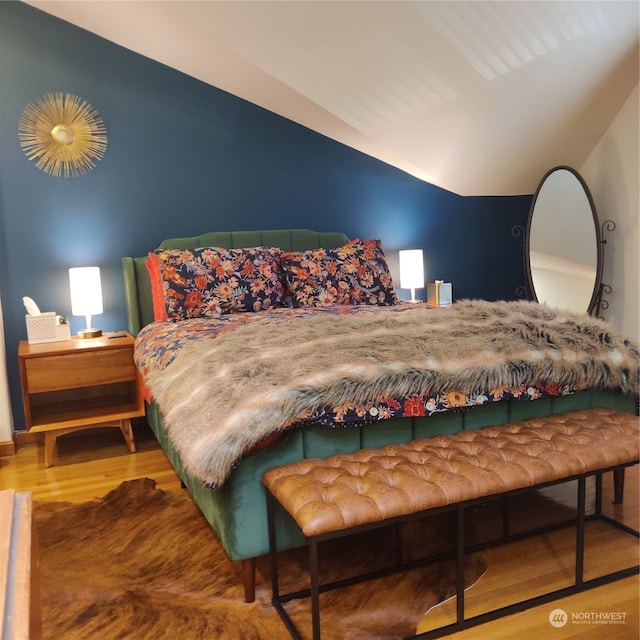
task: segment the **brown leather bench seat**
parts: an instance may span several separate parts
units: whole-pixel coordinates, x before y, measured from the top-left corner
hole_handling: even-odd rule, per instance
[[[368,525],[444,507],[458,505],[521,490],[601,473],[638,462],[640,455],[640,430],[638,416],[603,408],[569,412],[474,430],[332,456],[327,459],[308,459],[271,469],[264,474],[262,480],[268,491],[295,520],[312,546],[319,539]],[[274,604],[286,621],[286,614],[278,604],[283,599],[274,580]],[[311,599],[317,591],[317,567],[312,567]],[[272,565],[276,573],[275,547],[276,542],[272,540]],[[319,614],[316,610],[314,626],[319,628]],[[314,629],[314,639],[320,630]]]
[[[323,534],[469,500],[547,483],[597,470],[603,470],[638,460],[640,442],[637,416],[606,409],[589,409],[474,430],[338,455],[325,459],[309,459],[268,470],[263,477],[263,483],[295,520],[307,537]]]

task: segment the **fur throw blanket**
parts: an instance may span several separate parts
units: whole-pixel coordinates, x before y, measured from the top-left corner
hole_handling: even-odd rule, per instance
[[[221,485],[242,455],[269,435],[284,430],[328,406],[363,405],[383,398],[444,393],[453,390],[463,393],[485,393],[493,389],[556,383],[637,393],[639,384],[639,348],[621,337],[609,324],[594,317],[556,310],[531,302],[462,301],[449,308],[433,309],[420,305],[401,308],[381,307],[373,313],[307,316],[265,325],[243,326],[205,342],[185,346],[165,370],[151,374],[147,382],[163,414],[171,441],[178,450],[189,473],[213,487]]]

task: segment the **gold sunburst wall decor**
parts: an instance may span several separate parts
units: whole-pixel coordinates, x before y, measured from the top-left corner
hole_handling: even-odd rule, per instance
[[[107,133],[106,128],[98,112],[87,102],[72,94],[53,93],[45,95],[37,101],[28,105],[21,114],[18,131],[20,143],[28,159],[35,162],[37,168],[54,176],[75,177],[87,173],[95,168],[96,162],[102,159],[107,147]]]

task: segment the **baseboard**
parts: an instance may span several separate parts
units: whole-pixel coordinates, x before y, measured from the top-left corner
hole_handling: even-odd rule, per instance
[[[5,456],[11,456],[15,455],[16,450],[15,445],[13,441],[8,441],[6,442],[0,442],[0,457]]]
[[[17,449],[21,446],[41,442],[41,434],[24,431],[15,431],[13,434],[13,441],[4,441],[0,442],[0,456],[12,456],[16,454]]]

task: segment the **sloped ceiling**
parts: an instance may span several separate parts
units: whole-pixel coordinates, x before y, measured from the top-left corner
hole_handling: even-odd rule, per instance
[[[26,0],[31,5],[125,47],[263,107],[455,193],[466,195],[533,193],[543,173],[558,164],[580,167],[638,82],[639,2],[631,1],[350,1],[183,1]]]

